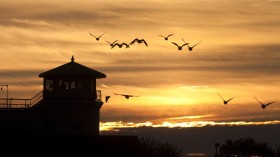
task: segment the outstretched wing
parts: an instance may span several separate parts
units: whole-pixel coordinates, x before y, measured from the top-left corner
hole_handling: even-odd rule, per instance
[[[135,40],[134,38],[134,40],[130,42],[130,45],[134,44],[137,40],[138,41],[137,37]]]
[[[98,37],[98,38],[102,37],[105,33],[103,33],[103,34]]]
[[[147,42],[143,39],[140,41],[144,42],[145,45],[148,46]]]
[[[176,43],[174,42],[170,42],[172,43],[178,47],[180,46]]]
[[[197,46],[200,42],[201,44],[201,41],[192,46],[193,47]]]
[[[106,42],[110,44],[111,45],[115,44],[118,40],[113,41],[115,42],[110,43],[110,42],[106,40]]]
[[[119,46],[121,46],[117,43],[116,43],[112,45],[111,48],[111,49],[115,47],[116,45]]]
[[[263,105],[262,101],[261,103],[254,95],[254,98],[262,105]]]
[[[264,105],[267,106],[277,101],[273,101],[271,102],[270,102]]]
[[[160,36],[164,38],[166,37],[162,35],[158,35]]]
[[[173,35],[175,34],[169,34],[167,37],[167,38]]]
[[[228,102],[236,97],[233,97],[227,100]]]
[[[182,37],[182,40],[185,42],[183,43],[190,44],[186,42],[185,41]]]
[[[118,40],[115,40],[112,44],[116,43]]]
[[[225,102],[225,100],[217,91],[218,96],[221,97]]]
[[[123,97],[123,94],[113,93],[116,95],[122,95]]]
[[[122,43],[121,45],[125,45],[127,49],[129,46],[127,43]]]
[[[186,43],[181,46],[182,47],[188,45],[188,43]]]
[[[97,38],[97,37],[93,35],[90,33],[89,32],[90,35],[96,38]]]

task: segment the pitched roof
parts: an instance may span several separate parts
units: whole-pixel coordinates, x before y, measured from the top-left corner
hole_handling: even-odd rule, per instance
[[[106,75],[102,73],[85,66],[78,63],[74,62],[74,58],[72,55],[71,62],[64,64],[60,66],[39,74],[39,77],[48,78],[71,78],[76,77],[74,78],[81,77],[92,77],[98,79],[102,78],[106,78]]]

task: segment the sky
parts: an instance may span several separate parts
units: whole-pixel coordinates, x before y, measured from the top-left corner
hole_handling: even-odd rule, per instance
[[[280,85],[280,30],[280,0],[174,0],[170,1],[162,0],[121,0],[117,1],[109,0],[64,0],[53,2],[42,0],[0,0],[0,53],[1,57],[0,76],[0,85],[9,85],[9,96],[15,98],[30,98],[42,90],[42,78],[37,77],[41,73],[69,62],[72,56],[79,63],[105,74],[106,78],[97,80],[97,88],[102,91],[103,100],[106,95],[111,96],[108,103],[104,102],[100,111],[101,131],[123,128],[159,127],[170,128],[181,128],[211,126],[250,125],[265,125],[270,124],[279,125],[280,117],[279,89]],[[134,44],[127,48],[110,47],[106,40],[111,42],[115,41],[129,43],[136,38],[144,39],[148,42],[148,47],[142,44]],[[174,42],[180,45],[184,43],[183,39],[191,45],[201,42],[192,51],[188,51],[187,46],[180,51],[170,42]],[[254,96],[263,103],[276,101],[265,109],[261,108]],[[226,99],[235,97],[225,106],[217,93]],[[128,99],[113,93],[139,95]],[[1,99],[6,97],[6,89],[4,86],[0,92]],[[166,35],[175,34],[166,41],[158,35]],[[89,33],[98,36],[104,34],[98,42]]]

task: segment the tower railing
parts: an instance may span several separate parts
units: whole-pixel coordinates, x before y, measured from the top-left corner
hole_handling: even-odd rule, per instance
[[[36,104],[40,101],[42,100],[43,96],[43,91],[40,91],[31,98],[26,98],[28,99],[24,98],[0,98],[0,108],[27,108],[31,107]]]
[[[43,99],[43,90],[36,94],[31,98],[27,99],[17,98],[0,98],[0,109],[10,109],[8,108],[16,109],[25,108],[29,108],[35,105]],[[96,101],[102,101],[102,99],[101,90],[96,90]]]

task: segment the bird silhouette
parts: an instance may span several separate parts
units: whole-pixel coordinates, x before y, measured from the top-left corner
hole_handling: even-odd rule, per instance
[[[136,38],[129,44],[131,45],[135,43],[136,42],[140,44],[143,43],[147,46],[148,46],[147,42],[143,39],[140,39]]]
[[[261,108],[264,109],[269,105],[277,101],[274,101],[264,104],[261,102],[254,96],[255,99],[261,104]]]
[[[95,37],[98,42],[100,39],[105,33],[104,33],[101,35],[97,37],[93,35],[90,33],[89,34],[94,37]]]
[[[158,35],[162,37],[167,41],[170,36],[175,35],[173,34],[169,34],[168,36]]]
[[[105,102],[109,102],[108,101],[111,96],[106,96],[105,98]]]
[[[117,47],[122,48],[123,44],[124,46],[125,44],[126,48],[129,48],[129,45],[127,43],[123,43],[119,44],[120,43],[116,43],[112,45],[111,48],[111,49],[115,47],[115,46],[119,46]]]
[[[200,42],[201,44],[201,41],[197,43],[192,46],[187,45],[190,52],[191,51],[192,51],[194,47],[198,45]]]
[[[231,99],[226,100],[217,92],[218,95],[222,98],[224,105],[228,104],[228,102],[234,98],[236,97],[229,98]]]
[[[140,97],[135,95],[122,94],[114,93],[115,95],[119,95],[123,96],[127,99],[129,99],[131,97]]]
[[[110,44],[111,48],[118,40],[116,40],[113,42],[112,43],[106,40],[106,42]]]
[[[182,48],[186,45],[188,45],[188,43],[186,43],[182,45],[181,46],[174,42],[170,42],[173,44],[177,46],[178,48],[178,50],[182,50]]]

